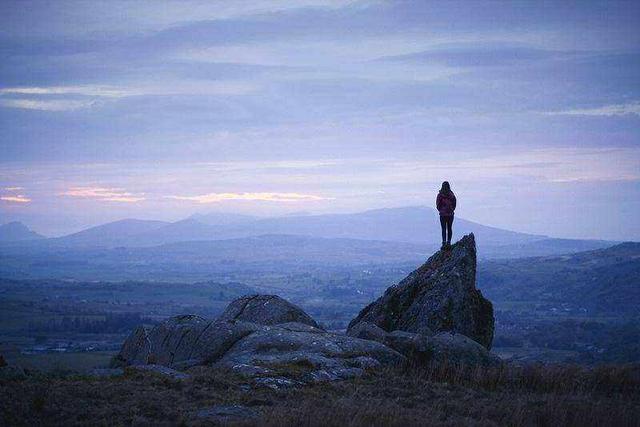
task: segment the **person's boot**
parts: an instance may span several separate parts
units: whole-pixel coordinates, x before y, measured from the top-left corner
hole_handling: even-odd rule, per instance
[[[445,250],[447,246],[446,247],[446,243],[447,242],[443,241],[441,246],[441,250]]]

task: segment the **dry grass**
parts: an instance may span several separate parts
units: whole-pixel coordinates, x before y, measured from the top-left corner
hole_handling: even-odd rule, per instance
[[[371,372],[360,379],[286,390],[257,389],[249,386],[251,382],[223,370],[204,367],[191,368],[192,379],[184,381],[171,381],[150,373],[127,373],[124,377],[109,379],[42,376],[20,381],[2,382],[0,390],[0,408],[4,425],[206,425],[207,421],[193,419],[195,410],[219,404],[238,404],[252,407],[262,414],[259,421],[240,423],[245,425],[360,426],[378,425],[393,426],[418,425],[541,426],[640,426],[640,374],[637,366],[613,366],[589,370],[577,367],[550,367],[536,366],[487,369],[439,365],[427,367],[404,367]],[[295,366],[298,374],[304,366]]]

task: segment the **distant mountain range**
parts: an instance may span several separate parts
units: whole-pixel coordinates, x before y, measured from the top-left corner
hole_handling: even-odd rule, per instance
[[[436,247],[440,241],[440,229],[437,213],[432,209],[424,207],[405,207],[401,208],[378,209],[352,214],[301,215],[265,218],[234,214],[212,214],[196,215],[180,221],[172,222],[127,219],[94,227],[63,237],[48,239],[35,243],[39,246],[68,247],[148,247],[181,242],[236,239],[267,235],[291,235],[327,239],[351,239],[414,244],[429,247]],[[585,240],[554,239],[546,236],[521,233],[483,225],[457,217],[453,226],[456,238],[473,231],[482,255],[492,257],[510,257],[567,253],[610,246],[616,242]]]
[[[45,237],[31,230],[26,226],[20,222],[11,222],[1,225],[0,226],[0,242],[17,242],[30,241],[44,239]]]

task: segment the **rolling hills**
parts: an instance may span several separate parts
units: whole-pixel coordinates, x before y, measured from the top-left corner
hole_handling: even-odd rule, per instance
[[[498,304],[505,302],[532,302],[531,310],[535,309],[535,304],[542,304],[555,307],[554,312],[606,314],[633,316],[640,316],[640,243],[627,242],[605,249],[581,252],[562,256],[551,256],[506,260],[489,260],[481,264],[478,273],[478,285],[487,296]]]

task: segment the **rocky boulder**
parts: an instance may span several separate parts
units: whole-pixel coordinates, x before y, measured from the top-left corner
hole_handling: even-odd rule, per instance
[[[149,330],[143,326],[138,326],[128,337],[123,344],[118,357],[128,365],[143,365],[148,363],[149,353],[150,353]]]
[[[301,323],[287,323],[273,326],[266,326],[236,343],[220,360],[220,364],[233,368],[237,366],[265,366],[293,364],[311,367],[315,370],[323,370],[338,377],[356,372],[351,368],[358,368],[362,374],[362,369],[383,364],[394,364],[406,360],[402,355],[390,348],[376,341],[360,339],[344,335],[330,333]]]
[[[363,321],[377,326],[386,332],[399,331],[418,333],[426,336],[440,332],[451,332],[464,335],[476,341],[486,348],[490,350],[494,329],[493,305],[475,288],[476,278],[476,248],[473,234],[469,234],[451,247],[437,252],[427,262],[396,285],[389,288],[383,296],[363,309],[349,325],[348,331],[352,331]]]
[[[404,355],[409,360],[417,364],[436,363],[465,364],[488,366],[496,366],[500,364],[500,359],[477,342],[461,334],[446,332],[441,332],[435,335],[409,332],[396,330],[388,333],[375,325],[362,321],[349,330],[348,334],[354,337],[377,341],[391,348]]]
[[[217,320],[224,321],[246,321],[256,323],[262,325],[273,325],[290,322],[295,322],[309,325],[319,329],[319,325],[306,313],[300,308],[280,297],[275,295],[262,295],[258,294],[245,296],[237,299],[230,304]]]
[[[178,369],[182,369],[192,366],[210,363],[216,361],[237,341],[262,327],[253,323],[237,321],[230,322],[205,319],[199,316],[189,315],[171,317],[150,330],[141,326],[134,330],[124,343],[119,353],[114,360],[114,366],[125,366],[155,364]]]
[[[438,363],[450,362],[473,365],[497,366],[502,363],[500,358],[475,341],[462,334],[447,332],[441,332],[429,338],[427,342],[431,351],[431,361]]]
[[[208,320],[195,315],[177,316],[170,318],[150,329],[139,327],[128,337],[114,361],[114,366],[152,366],[156,371],[161,367],[184,369],[197,365],[216,364],[250,376],[261,376],[269,374],[272,366],[294,364],[309,368],[310,380],[315,381],[339,379],[360,375],[366,368],[403,362],[406,358],[396,351],[378,342],[324,331],[303,311],[279,297],[262,296],[242,297],[232,303],[218,320]],[[293,317],[304,322],[292,321],[273,323]]]

